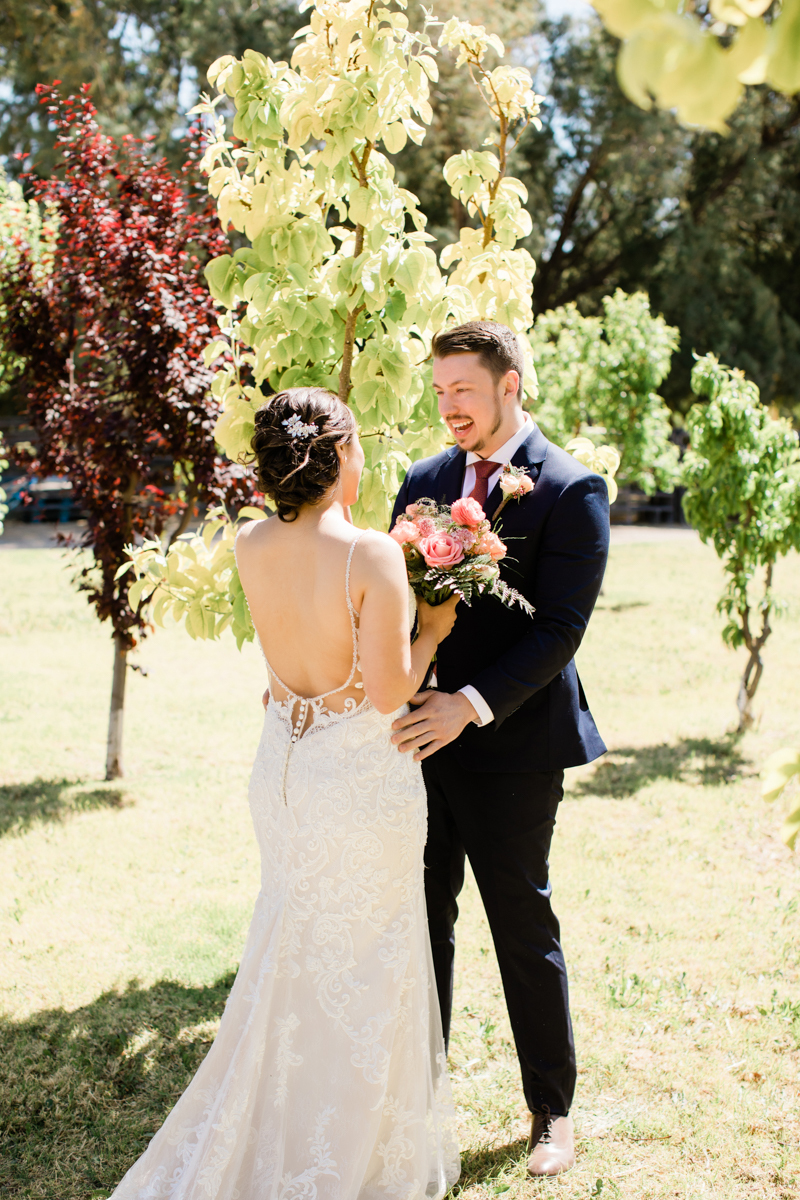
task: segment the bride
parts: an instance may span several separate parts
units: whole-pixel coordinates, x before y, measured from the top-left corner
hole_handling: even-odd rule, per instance
[[[249,522],[237,537],[237,565],[270,676],[270,696],[250,784],[250,806],[262,857],[262,883],[242,960],[216,1039],[195,1077],[147,1149],[113,1193],[113,1200],[409,1200],[441,1197],[458,1178],[459,1167],[439,1011],[432,980],[423,888],[426,801],[420,766],[390,743],[390,724],[422,682],[427,666],[455,620],[455,599],[435,608],[419,602],[419,637],[410,645],[407,578],[402,550],[388,535],[353,527],[348,508],[356,500],[364,458],[351,411],[326,389],[292,388],[273,397],[256,413],[253,447],[261,486],[278,510],[269,520]]]

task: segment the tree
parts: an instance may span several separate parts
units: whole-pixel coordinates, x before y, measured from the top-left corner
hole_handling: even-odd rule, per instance
[[[537,380],[526,335],[532,324],[531,289],[534,261],[516,242],[531,231],[524,187],[508,174],[509,151],[526,125],[536,121],[539,103],[525,68],[485,65],[490,51],[502,57],[503,43],[480,27],[451,19],[442,28],[438,46],[455,50],[457,67],[466,66],[493,121],[489,148],[461,150],[444,164],[444,176],[452,195],[475,223],[463,226],[437,262],[416,197],[398,184],[387,154],[398,154],[409,140],[420,145],[432,116],[428,88],[439,72],[427,30],[410,31],[405,14],[353,0],[315,6],[289,67],[247,50],[240,62],[226,55],[209,69],[209,80],[234,101],[233,143],[220,119],[204,160],[223,224],[231,223],[251,243],[211,262],[206,270],[213,296],[228,312],[221,320],[231,358],[217,373],[213,388],[224,407],[215,435],[232,460],[249,450],[256,406],[263,402],[262,382],[276,390],[303,382],[332,387],[355,412],[367,458],[357,519],[385,529],[402,470],[416,457],[442,447],[445,437],[427,364],[432,334],[449,321],[486,317],[504,322],[517,332],[527,356],[525,387],[533,398]],[[137,577],[135,597],[155,600],[159,615],[196,613],[187,628],[192,636],[217,636],[223,628],[246,629],[228,530],[216,550],[203,537],[179,539],[166,556],[158,544],[131,551]],[[183,565],[196,562],[206,573],[198,584]],[[199,110],[212,113],[220,99],[204,101]]]
[[[752,703],[764,669],[762,651],[771,631],[770,618],[775,607],[773,580],[776,559],[794,549],[800,549],[800,439],[786,419],[772,420],[759,398],[758,390],[741,372],[721,366],[713,355],[698,359],[691,379],[696,393],[708,400],[691,408],[687,424],[691,441],[684,460],[683,475],[687,490],[683,500],[688,521],[697,528],[703,541],[712,542],[728,579],[717,609],[728,618],[722,634],[727,645],[747,648],[748,658],[741,680],[738,698],[740,732],[753,724]]]
[[[640,292],[631,296],[619,291],[603,300],[604,317],[583,317],[574,304],[538,315],[531,336],[543,402],[537,408],[537,420],[549,438],[563,444],[571,437],[595,434],[615,447],[621,460],[620,482],[639,486],[646,494],[673,489],[679,479],[678,448],[670,441],[671,427],[668,408],[656,390],[669,371],[671,355],[677,346],[677,331],[651,314],[647,296]]]
[[[255,407],[263,400],[262,382],[275,389],[303,382],[333,387],[357,414],[367,454],[360,515],[375,525],[386,525],[400,470],[415,457],[441,447],[445,433],[424,363],[432,334],[451,317],[493,316],[523,334],[531,325],[530,285],[534,261],[514,244],[531,229],[521,184],[507,176],[508,147],[515,131],[536,118],[538,103],[525,70],[501,65],[488,72],[482,63],[490,48],[502,54],[502,45],[479,28],[451,20],[443,26],[439,44],[456,47],[462,64],[468,64],[497,125],[493,149],[461,151],[445,164],[447,184],[480,226],[462,228],[459,241],[445,250],[441,266],[455,268],[446,279],[427,243],[424,218],[413,195],[397,185],[392,166],[379,147],[398,152],[408,140],[422,142],[431,113],[427,93],[438,70],[427,33],[410,31],[404,14],[358,3],[312,8],[311,21],[288,67],[247,50],[240,63],[227,56],[211,66],[209,78],[236,106],[233,135],[245,143],[238,149],[227,137],[221,120],[204,158],[223,224],[231,223],[251,243],[208,264],[207,275],[213,296],[228,311],[221,323],[230,338],[231,362],[218,371],[213,388],[225,407],[215,435],[232,460],[249,449]],[[212,113],[222,96],[199,107]],[[531,362],[527,387],[536,388]]]
[[[726,133],[726,121],[740,100],[745,86],[766,83],[788,96],[800,91],[800,0],[781,0],[779,5],[769,0],[710,0],[708,6],[678,12],[676,7],[660,5],[654,0],[591,0],[609,31],[623,40],[617,63],[619,82],[629,98],[644,109],[654,104],[663,109],[674,110],[683,123]]]
[[[23,255],[29,263],[34,283],[41,284],[52,269],[57,227],[52,206],[43,213],[37,201],[26,202],[20,183],[7,180],[5,173],[0,166],[0,275],[8,275],[16,269]],[[10,351],[0,336],[0,414],[12,408],[16,384],[25,360],[21,355]],[[0,330],[4,324],[4,312],[0,306]]]
[[[182,137],[185,133],[185,110],[195,101],[207,65],[217,56],[221,45],[238,55],[248,46],[279,59],[291,56],[291,37],[304,21],[297,2],[283,0],[268,4],[260,0],[227,0],[223,6],[208,0],[178,0],[167,5],[150,0],[73,0],[68,4],[37,0],[6,0],[0,9],[0,75],[5,83],[0,98],[0,154],[32,153],[37,171],[48,175],[56,160],[55,132],[43,118],[35,93],[36,85],[60,77],[67,92],[77,92],[84,83],[90,83],[98,121],[105,133],[118,138],[126,134],[154,139],[156,152],[164,154],[177,169],[183,161]]]
[[[115,656],[106,771],[109,779],[121,774],[122,717],[128,652],[149,627],[144,613],[129,605],[125,585],[116,578],[126,543],[160,534],[171,517],[184,529],[198,501],[222,495],[229,487],[240,504],[250,493],[247,478],[237,478],[217,457],[212,430],[220,408],[209,392],[212,371],[201,363],[202,350],[217,330],[216,314],[202,277],[204,263],[227,244],[210,205],[192,199],[193,160],[182,180],[174,178],[163,161],[150,162],[140,144],[126,138],[121,147],[101,133],[85,87],[80,96],[61,100],[55,87],[41,87],[41,98],[58,130],[59,170],[50,180],[35,184],[35,197],[52,211],[58,223],[58,242],[51,272],[42,278],[32,247],[22,245],[18,263],[0,278],[0,309],[4,314],[1,342],[25,361],[21,384],[39,444],[29,471],[67,475],[89,517],[81,545],[92,552],[92,563],[79,569],[76,580],[101,619],[112,622]]]

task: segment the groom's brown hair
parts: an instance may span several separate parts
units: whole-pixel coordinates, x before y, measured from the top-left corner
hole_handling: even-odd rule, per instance
[[[510,369],[519,374],[518,400],[522,401],[524,360],[517,337],[509,327],[493,321],[481,320],[459,325],[434,335],[432,342],[432,353],[434,358],[444,358],[461,353],[477,353],[481,363],[491,374],[496,384]]]

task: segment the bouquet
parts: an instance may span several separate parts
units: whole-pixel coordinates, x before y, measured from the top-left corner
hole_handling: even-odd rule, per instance
[[[498,563],[507,555],[507,547],[490,525],[480,504],[472,497],[456,500],[452,506],[440,505],[430,499],[422,499],[408,506],[389,534],[403,548],[411,590],[431,605],[438,605],[456,594],[469,606],[476,592],[494,595],[509,608],[517,605],[531,616],[535,610],[527,599],[501,578]]]

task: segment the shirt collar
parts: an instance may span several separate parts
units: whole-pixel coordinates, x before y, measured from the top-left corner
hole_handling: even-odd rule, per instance
[[[489,456],[492,462],[496,462],[499,468],[510,461],[516,452],[532,433],[535,426],[530,414],[525,412],[525,424],[505,443]],[[471,466],[482,457],[473,452],[466,452],[466,465]]]

